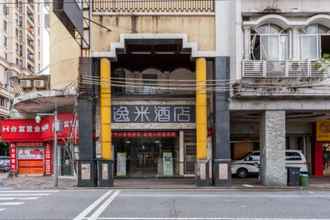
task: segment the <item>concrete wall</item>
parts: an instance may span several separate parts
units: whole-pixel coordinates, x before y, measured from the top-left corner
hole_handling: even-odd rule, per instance
[[[277,8],[281,10],[283,12],[325,12],[330,11],[330,5],[329,0],[275,0],[246,0],[242,1],[242,11],[245,12],[253,12],[262,11],[266,8],[268,7]]]
[[[112,42],[119,42],[120,34],[129,33],[180,33],[187,34],[189,42],[196,42],[198,45],[198,50],[209,51],[215,50],[215,21],[214,16],[93,16],[93,20],[113,30],[110,32],[98,26],[94,25],[92,27],[92,39],[93,51],[97,52],[102,51],[109,51]]]
[[[50,63],[51,85],[51,89],[62,89],[71,83],[77,84],[78,71],[80,51],[80,47],[72,37],[67,31],[63,25],[54,14],[50,11],[50,46],[49,50],[50,56]]]

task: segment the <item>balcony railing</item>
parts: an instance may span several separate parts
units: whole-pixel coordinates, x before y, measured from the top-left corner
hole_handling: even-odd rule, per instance
[[[330,68],[322,69],[320,61],[292,61],[288,60],[284,61],[275,61],[253,60],[242,60],[242,77],[259,78],[274,78],[297,77],[324,77],[330,74]]]
[[[143,14],[150,14],[148,15],[157,14],[174,14],[183,15],[206,14],[214,14],[215,10],[214,4],[215,0],[158,0],[93,0],[93,14],[116,14],[120,15]]]

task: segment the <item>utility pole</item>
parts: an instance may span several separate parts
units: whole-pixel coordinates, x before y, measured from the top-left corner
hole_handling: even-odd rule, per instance
[[[54,187],[57,187],[58,185],[59,168],[58,153],[58,148],[57,144],[58,140],[57,136],[57,132],[61,130],[59,121],[58,120],[58,113],[57,108],[57,104],[55,101],[54,108],[54,112],[52,113],[38,113],[35,118],[35,121],[38,123],[42,122],[41,121],[41,116],[53,116],[54,120],[54,124],[53,129],[54,129],[53,144],[53,169],[54,183]]]
[[[54,163],[54,187],[57,187],[58,185],[58,173],[59,169],[58,156],[57,139],[57,132],[59,129],[58,117],[57,116],[58,114],[57,109],[57,105],[55,101],[54,119],[54,133],[53,150],[54,154],[53,159]]]

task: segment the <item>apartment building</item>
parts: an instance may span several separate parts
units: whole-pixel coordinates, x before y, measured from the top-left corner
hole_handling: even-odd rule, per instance
[[[16,1],[8,0],[1,3],[0,18],[0,78],[1,89],[0,106],[0,111],[1,117],[8,117],[10,105],[15,91],[14,86],[10,82],[11,77],[34,74],[41,68],[40,60],[41,54],[40,50],[41,40],[39,21],[41,20],[41,16],[40,9],[43,5],[37,4],[32,0],[26,1]]]
[[[329,116],[329,78],[330,69],[328,63],[330,53],[330,6],[326,0],[322,1],[295,0],[289,1],[282,0],[274,1],[245,0],[222,3],[222,13],[225,13],[224,8],[233,7],[236,13],[231,14],[231,18],[234,22],[234,35],[229,42],[230,47],[222,48],[222,52],[226,50],[231,57],[231,79],[233,80],[230,98],[232,156],[234,160],[252,150],[261,150],[261,176],[264,184],[286,185],[285,149],[299,149],[304,153],[307,159],[310,173],[314,175],[321,175],[323,167],[323,144],[327,144],[328,138],[321,140],[317,137],[320,132],[327,133],[326,129],[321,130],[315,125],[327,123]],[[223,30],[233,30],[228,23],[219,27]]]
[[[115,177],[196,177],[197,185],[229,185],[231,181],[230,163],[251,150],[261,150],[261,178],[264,185],[286,185],[285,149],[301,149],[306,156],[311,174],[317,174],[323,167],[323,149],[328,149],[329,94],[328,81],[329,69],[326,65],[329,51],[330,6],[326,0],[240,0],[218,1],[214,0],[132,1],[115,0],[103,1],[96,0],[83,6],[76,6],[84,9],[84,24],[88,24],[82,34],[86,41],[80,49],[64,27],[57,22],[51,29],[52,38],[63,42],[51,52],[51,60],[58,65],[53,66],[51,86],[55,88],[64,88],[69,84],[79,85],[78,103],[79,107],[80,143],[79,149],[80,183],[99,172],[101,184]],[[67,20],[55,10],[53,21]],[[95,158],[101,159],[96,170]]]

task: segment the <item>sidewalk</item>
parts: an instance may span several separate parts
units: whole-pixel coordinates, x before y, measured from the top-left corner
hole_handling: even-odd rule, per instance
[[[8,177],[8,174],[5,174],[1,173],[0,176],[0,189],[2,187],[16,189],[53,189],[54,187],[54,178],[51,176],[29,176],[23,175],[15,177]],[[64,189],[73,188],[77,186],[76,179],[73,177],[60,177],[58,181],[58,188],[60,189]]]
[[[114,184],[114,188],[129,189],[194,189],[225,190],[296,190],[303,189],[300,187],[271,187],[260,185],[256,178],[248,178],[244,179],[234,178],[232,180],[232,186],[226,187],[197,187],[194,182],[194,178],[187,178],[145,179],[134,179],[124,178],[122,179],[115,179]],[[26,176],[8,177],[8,174],[0,173],[0,188],[23,189],[54,189],[54,178],[50,176]],[[330,191],[330,177],[312,177],[310,180],[310,184],[307,190],[323,190]],[[59,177],[58,186],[59,189],[81,189],[77,187],[77,181],[75,177]]]

